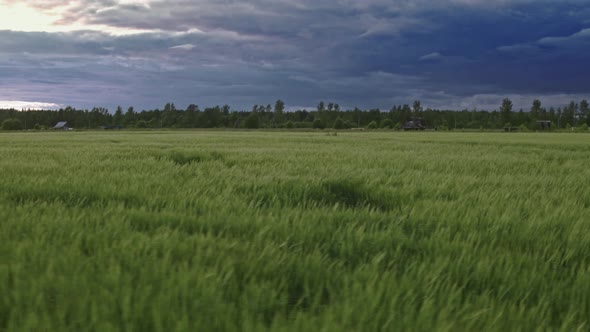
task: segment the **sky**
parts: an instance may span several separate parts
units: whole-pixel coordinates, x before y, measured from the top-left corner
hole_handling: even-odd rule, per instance
[[[162,108],[166,102],[174,102],[179,109],[194,103],[202,107],[229,104],[235,110],[250,110],[254,104],[273,104],[276,99],[284,100],[288,109],[313,108],[321,101],[339,103],[341,108],[386,109],[420,99],[424,107],[444,109],[497,109],[505,97],[511,98],[516,108],[529,109],[534,99],[540,99],[545,107],[566,105],[570,100],[590,99],[590,0],[236,0],[0,0],[0,107],[29,108],[57,108],[69,105],[78,108],[134,106],[136,110]]]

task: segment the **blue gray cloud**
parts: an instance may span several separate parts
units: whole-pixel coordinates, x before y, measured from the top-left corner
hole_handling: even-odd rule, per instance
[[[496,108],[505,96],[513,98],[517,107],[528,107],[532,99],[539,98],[547,105],[559,106],[573,99],[590,98],[590,88],[587,82],[590,72],[590,5],[587,0],[492,0],[420,0],[314,1],[310,0],[192,1],[123,1],[107,0],[47,1],[21,1],[42,12],[60,14],[55,25],[79,27],[65,32],[0,31],[0,100],[24,100],[60,104],[71,104],[78,107],[134,105],[138,108],[156,108],[171,100],[178,105],[198,104],[207,105],[228,103],[239,109],[250,109],[252,104],[270,103],[281,97],[288,105],[313,106],[320,100],[333,100],[347,107],[386,108],[420,99],[426,107],[447,108]],[[116,34],[117,29],[133,33]],[[7,5],[17,0],[3,0]]]

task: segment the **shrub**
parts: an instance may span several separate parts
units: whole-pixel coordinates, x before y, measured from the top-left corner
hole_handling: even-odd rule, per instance
[[[381,128],[385,128],[392,129],[394,125],[393,121],[390,119],[386,119],[381,122]]]
[[[35,129],[33,130],[47,130],[47,127],[38,123],[36,123],[33,128]]]
[[[250,129],[256,129],[260,127],[260,121],[258,115],[254,113],[253,113],[249,115],[245,122],[245,128]]]
[[[585,123],[575,129],[577,130],[575,131],[580,132],[587,132],[588,130],[588,125]]]
[[[347,119],[344,123],[346,129],[354,128],[356,126],[352,121],[348,120]]]
[[[313,129],[325,129],[325,123],[320,119],[315,119],[313,123]]]
[[[367,128],[370,129],[377,129],[378,127],[378,125],[376,121],[372,121],[368,124]]]
[[[146,128],[148,127],[148,123],[144,120],[139,120],[138,122],[137,120],[136,127],[139,128]]]
[[[22,123],[20,120],[16,119],[7,119],[2,122],[2,129],[5,130],[19,130],[23,129]]]
[[[314,125],[310,122],[300,121],[302,122],[294,122],[294,128],[312,128],[312,125]]]
[[[293,129],[294,127],[294,123],[292,121],[288,121],[285,126],[288,129]]]
[[[152,118],[148,123],[148,127],[153,128],[157,128],[161,126],[160,120],[159,122],[156,118]]]
[[[345,124],[343,120],[339,117],[335,120],[333,127],[333,129],[345,129]]]

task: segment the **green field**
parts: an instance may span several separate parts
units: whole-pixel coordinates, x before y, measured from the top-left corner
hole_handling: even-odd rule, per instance
[[[0,331],[360,331],[401,330],[416,331],[537,330],[588,331],[590,325],[590,134],[564,134],[341,132],[336,137],[322,132],[292,133],[286,132],[158,131],[136,132],[0,133]]]

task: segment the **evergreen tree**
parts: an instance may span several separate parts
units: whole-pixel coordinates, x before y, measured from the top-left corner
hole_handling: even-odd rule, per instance
[[[590,125],[590,106],[587,100],[586,101],[585,99],[580,102],[579,107],[580,118],[581,122],[585,123],[589,125]]]
[[[501,119],[503,123],[504,127],[505,126],[511,123],[512,119],[512,109],[513,105],[512,101],[508,98],[505,98],[502,102],[502,104],[500,108]]]
[[[541,101],[539,100],[534,100],[530,112],[531,120],[534,121],[538,120],[539,119],[539,115],[541,111]]]
[[[123,113],[122,108],[121,106],[118,106],[115,113],[113,117],[113,124],[116,125],[120,125],[123,123],[124,117]]]
[[[128,109],[124,116],[125,124],[127,125],[131,125],[135,124],[136,120],[136,118],[135,120],[136,115],[132,106],[128,108]]]

